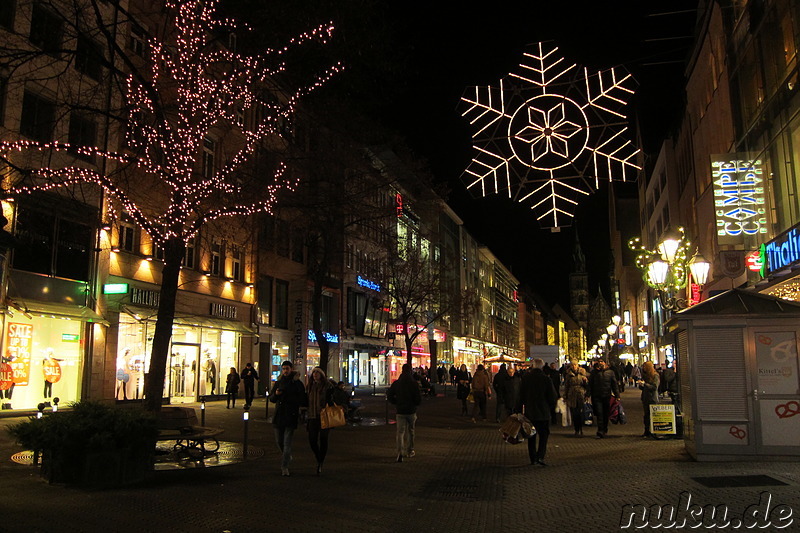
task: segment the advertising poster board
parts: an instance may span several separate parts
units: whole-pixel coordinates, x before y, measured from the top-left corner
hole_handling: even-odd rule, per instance
[[[30,364],[31,358],[33,326],[28,324],[13,323],[9,323],[7,331],[6,353],[11,365],[13,376],[13,381],[16,386],[24,386],[28,385],[30,374]]]
[[[676,435],[676,421],[675,408],[674,404],[650,404],[650,432],[656,436],[667,436]]]

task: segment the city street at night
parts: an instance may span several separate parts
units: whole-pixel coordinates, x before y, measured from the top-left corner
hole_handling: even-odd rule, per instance
[[[639,391],[630,389],[622,395],[629,422],[623,426],[611,425],[607,438],[597,440],[588,426],[582,439],[573,437],[571,428],[553,427],[545,467],[528,465],[526,444],[511,445],[501,441],[497,423],[472,423],[469,417],[457,416],[461,408],[450,389],[446,397],[424,398],[418,413],[415,457],[396,463],[395,425],[349,426],[332,430],[329,455],[321,476],[317,477],[305,429],[297,429],[290,477],[281,477],[271,426],[264,419],[264,398],[255,401],[249,433],[250,459],[225,467],[156,472],[151,481],[126,489],[94,491],[49,484],[38,476],[34,467],[13,463],[9,457],[20,450],[11,444],[4,430],[0,435],[0,477],[3,481],[0,513],[3,533],[26,532],[149,531],[233,533],[295,531],[387,532],[618,531],[626,504],[678,505],[683,492],[691,493],[692,505],[727,505],[729,519],[741,516],[749,506],[759,503],[761,492],[772,494],[771,508],[783,503],[794,509],[794,524],[783,531],[795,530],[800,504],[800,462],[697,463],[688,458],[682,440],[643,440]],[[209,403],[206,425],[224,427],[223,440],[242,444],[242,409],[226,410],[222,402]],[[381,423],[385,412],[383,397],[362,392],[366,416]],[[753,480],[756,486],[729,486]],[[492,417],[495,403],[490,401],[488,412]],[[3,427],[16,419],[0,419]]]

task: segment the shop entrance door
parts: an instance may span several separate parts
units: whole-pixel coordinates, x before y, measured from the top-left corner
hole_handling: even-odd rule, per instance
[[[171,353],[169,367],[169,395],[170,403],[188,403],[197,401],[199,386],[200,344],[173,343]]]

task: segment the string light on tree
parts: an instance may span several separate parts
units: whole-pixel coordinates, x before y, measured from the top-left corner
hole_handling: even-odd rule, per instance
[[[505,194],[511,199],[529,204],[542,225],[557,228],[570,222],[579,198],[596,190],[602,181],[634,179],[641,168],[635,161],[639,152],[625,136],[627,125],[623,110],[636,85],[631,75],[618,67],[596,72],[565,63],[557,48],[548,42],[529,46],[517,71],[502,79],[498,87],[472,87],[461,99],[463,114],[473,129],[473,144],[476,154],[462,176],[468,189],[485,197],[489,194]]]
[[[106,216],[113,219],[123,213],[150,236],[153,244],[163,252],[159,309],[153,337],[150,370],[147,376],[146,390],[163,391],[182,259],[188,242],[206,224],[224,217],[271,212],[281,190],[293,190],[298,179],[287,175],[286,165],[279,165],[271,180],[265,177],[244,186],[239,180],[241,171],[259,149],[277,141],[291,119],[301,98],[323,85],[342,68],[338,63],[276,103],[271,96],[286,89],[277,85],[275,76],[287,70],[288,50],[310,42],[326,43],[335,29],[329,22],[294,38],[283,47],[268,50],[257,56],[244,56],[220,46],[216,36],[239,28],[233,20],[216,18],[219,0],[168,0],[163,18],[173,31],[164,31],[164,40],[148,39],[146,66],[127,75],[123,99],[128,113],[125,128],[126,151],[119,153],[88,146],[75,146],[61,142],[0,141],[0,156],[17,172],[5,176],[6,198],[88,183],[100,186],[109,195]],[[233,133],[225,148],[227,160],[217,167],[202,168],[205,140],[211,135]],[[44,168],[20,168],[18,153],[35,151],[47,153],[55,164]],[[74,160],[75,153],[106,162],[95,168]],[[160,409],[160,394],[145,397],[145,406],[152,411]],[[240,110],[251,111],[253,121],[242,120]],[[270,100],[261,97],[268,92]]]

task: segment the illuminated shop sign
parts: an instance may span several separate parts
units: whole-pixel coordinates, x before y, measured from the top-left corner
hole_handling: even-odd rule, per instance
[[[800,261],[800,233],[798,233],[798,226],[796,226],[772,240],[762,245],[760,253],[763,263],[762,275],[765,276],[791,266]]]
[[[380,284],[367,279],[363,277],[359,275],[357,277],[357,285],[379,292],[381,291],[381,286]]]
[[[103,294],[128,294],[129,285],[125,283],[117,283],[115,284],[103,284]]]
[[[756,235],[766,233],[766,222],[764,202],[764,192],[761,161],[742,157],[745,154],[728,154],[712,156],[712,174],[718,243],[723,244],[736,244],[741,242],[745,235]]]
[[[338,335],[333,334],[326,332],[322,332],[327,341],[331,343],[338,343],[339,339]],[[313,330],[308,330],[308,338],[309,342],[316,342],[317,340],[316,336]]]

